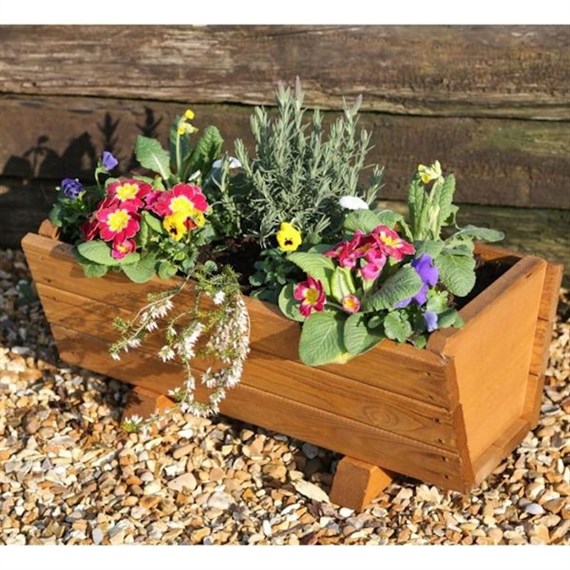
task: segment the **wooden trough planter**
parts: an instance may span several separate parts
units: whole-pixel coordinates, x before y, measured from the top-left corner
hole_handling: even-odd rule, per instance
[[[367,353],[345,364],[310,368],[297,360],[299,326],[281,315],[278,308],[256,300],[246,299],[251,319],[251,351],[240,386],[230,391],[221,408],[223,414],[345,454],[336,473],[330,500],[359,510],[390,482],[391,471],[464,493],[480,482],[516,447],[538,420],[546,364],[563,267],[496,247],[478,247],[484,260],[502,260],[510,268],[460,311],[466,322],[465,328],[439,330],[431,336],[426,350],[420,350],[386,340]],[[62,360],[135,385],[138,398],[138,411],[149,412],[153,407],[167,405],[166,393],[181,384],[182,375],[179,366],[162,363],[156,355],[158,343],[125,355],[118,363],[108,355],[108,345],[118,337],[111,323],[116,315],[130,316],[146,301],[146,293],[166,287],[158,278],[140,286],[115,273],[100,279],[87,279],[73,257],[71,246],[57,240],[50,222],[44,222],[37,235],[29,232],[21,242]]]

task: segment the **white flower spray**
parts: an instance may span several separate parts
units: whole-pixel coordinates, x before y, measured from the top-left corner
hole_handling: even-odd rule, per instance
[[[167,363],[179,362],[183,365],[185,376],[181,386],[168,392],[182,412],[204,417],[217,413],[228,389],[235,387],[240,381],[245,361],[249,352],[250,320],[235,273],[229,267],[215,274],[198,267],[192,276],[192,281],[186,280],[176,289],[150,296],[150,302],[130,321],[116,319],[115,323],[121,332],[121,338],[110,349],[111,357],[120,360],[120,354],[139,347],[150,333],[162,330],[166,342],[162,345],[157,354],[161,361]],[[125,421],[124,426],[127,431],[141,431],[160,418],[155,414],[146,420],[130,419]],[[194,368],[193,362],[197,357],[212,360],[215,364],[203,371]],[[199,383],[208,391],[205,401],[196,399],[196,388]],[[192,295],[178,296],[189,284],[192,288]],[[181,310],[176,310],[178,305],[184,306]]]

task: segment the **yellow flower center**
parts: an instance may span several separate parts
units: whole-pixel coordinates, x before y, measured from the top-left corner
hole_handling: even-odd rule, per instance
[[[195,216],[198,211],[193,204],[187,197],[183,196],[177,196],[171,200],[170,205],[170,209],[173,215],[176,214],[182,214],[185,218]]]
[[[305,295],[305,299],[307,303],[311,305],[315,304],[318,300],[319,296],[319,291],[313,288],[310,288],[306,290]]]
[[[130,200],[136,196],[140,188],[135,184],[129,183],[125,183],[117,188],[116,193],[117,198],[122,201]]]
[[[399,247],[400,245],[400,240],[396,238],[391,237],[381,233],[380,236],[381,241],[387,246],[390,247]]]
[[[119,209],[109,215],[107,219],[107,224],[110,230],[117,233],[123,230],[128,224],[130,220],[130,215],[128,211],[123,209]]]

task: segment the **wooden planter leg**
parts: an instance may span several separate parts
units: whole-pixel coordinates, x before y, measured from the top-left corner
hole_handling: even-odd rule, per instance
[[[391,483],[394,474],[384,470],[377,466],[345,456],[339,463],[333,482],[330,499],[335,504],[357,510],[362,510],[385,488]]]
[[[166,409],[174,406],[174,402],[166,396],[141,387],[135,386],[130,394],[126,405],[123,411],[122,419],[123,421],[129,417],[135,415],[141,416],[144,419],[156,411],[160,412]]]

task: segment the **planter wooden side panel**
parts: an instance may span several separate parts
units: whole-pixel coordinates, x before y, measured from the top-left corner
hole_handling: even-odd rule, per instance
[[[453,416],[448,410],[332,374],[326,371],[312,368],[252,349],[246,363],[243,382],[247,385],[306,405],[365,423],[369,425],[446,449],[455,450],[457,446]],[[51,325],[58,325],[63,328],[95,336],[109,345],[117,339],[117,332],[111,324],[115,316],[130,317],[130,313],[78,295],[59,290],[39,282],[36,285],[46,315]],[[160,335],[152,335],[138,350],[154,356],[163,344]],[[197,370],[205,369],[209,364],[196,361],[194,365]]]

